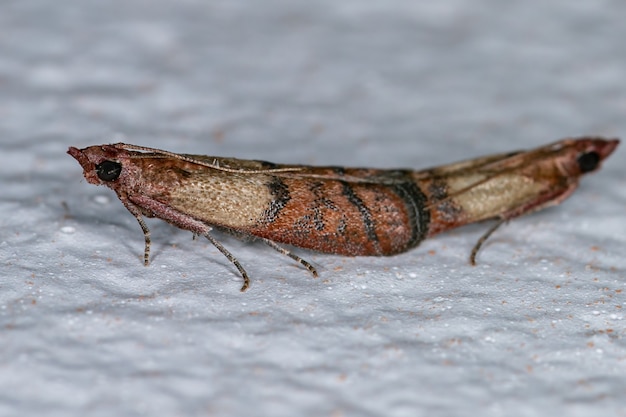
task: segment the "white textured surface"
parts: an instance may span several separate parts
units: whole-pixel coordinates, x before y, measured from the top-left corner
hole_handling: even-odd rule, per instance
[[[618,136],[626,130],[626,4],[618,1],[441,1],[437,2],[287,1],[112,1],[104,2],[5,1],[0,7],[0,185],[0,257],[2,273],[0,300],[0,415],[87,415],[444,416],[624,415],[626,411],[626,354],[624,321],[626,254],[626,170],[623,147],[562,206],[511,223],[489,240],[474,269],[467,264],[468,253],[485,226],[470,226],[431,240],[405,255],[389,258],[343,258],[298,251],[321,269],[319,280],[265,246],[223,239],[249,271],[253,286],[243,295],[236,272],[210,244],[158,221],[150,221],[154,241],[152,267],[142,267],[143,236],[135,220],[108,189],[93,187],[82,180],[80,167],[65,153],[67,147],[116,142],[120,131],[128,142],[178,151],[288,162],[420,168],[489,153],[536,146],[568,135],[595,134]]]

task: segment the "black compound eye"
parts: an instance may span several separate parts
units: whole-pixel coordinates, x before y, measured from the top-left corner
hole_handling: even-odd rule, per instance
[[[101,163],[96,165],[96,173],[99,178],[103,181],[107,181],[108,182],[116,180],[120,176],[122,169],[122,165],[116,161],[106,160]]]
[[[594,170],[597,168],[600,161],[600,157],[598,153],[591,151],[593,152],[584,153],[579,156],[577,161],[580,169],[582,173],[586,173]]]

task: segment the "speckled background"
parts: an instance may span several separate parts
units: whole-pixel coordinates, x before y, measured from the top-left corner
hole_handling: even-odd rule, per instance
[[[265,246],[219,236],[251,274],[252,288],[241,295],[238,273],[212,245],[157,220],[148,221],[153,233],[153,265],[142,267],[143,237],[136,222],[110,190],[85,183],[79,165],[65,153],[68,147],[123,141],[180,152],[262,159],[278,162],[422,168],[474,156],[537,146],[566,136],[588,134],[619,136],[626,132],[626,4],[619,1],[441,1],[437,2],[289,1],[80,1],[50,2],[5,0],[0,7],[0,200],[0,414],[66,416],[237,416],[445,416],[626,415],[626,352],[623,317],[626,258],[626,166],[622,148],[563,205],[516,221],[500,229],[483,249],[477,267],[468,266],[469,251],[487,225],[470,226],[427,241],[409,253],[390,258],[348,258],[297,251],[321,271],[319,280]]]

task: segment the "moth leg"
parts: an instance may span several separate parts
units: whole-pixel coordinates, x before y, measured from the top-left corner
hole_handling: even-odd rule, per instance
[[[138,217],[137,219],[141,227],[144,234],[145,243],[144,252],[144,266],[148,266],[149,264],[149,257],[151,244],[150,231],[143,219],[144,218]]]
[[[509,220],[508,218],[501,218],[484,233],[479,239],[474,246],[471,253],[470,258],[470,262],[472,266],[476,266],[476,257],[478,252],[483,244],[501,225]]]
[[[235,257],[218,241],[214,238],[208,233],[202,234],[232,263],[234,264],[239,271],[244,281],[244,282],[240,290],[242,292],[246,291],[250,285],[250,280],[246,271]]]
[[[266,244],[278,252],[291,258],[302,265],[311,272],[314,277],[318,277],[318,274],[316,270],[310,263],[296,255],[272,241],[264,238],[260,239]]]
[[[132,213],[137,220],[143,232],[144,236],[145,243],[144,252],[144,266],[149,266],[149,257],[151,244],[150,231],[145,222],[142,214],[136,207],[136,206],[128,201],[122,200],[120,197],[120,199],[124,204],[127,209]]]

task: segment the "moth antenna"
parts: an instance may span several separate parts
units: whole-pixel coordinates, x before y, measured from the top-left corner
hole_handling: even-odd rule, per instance
[[[219,163],[215,159],[213,163],[208,163],[186,156],[172,152],[143,146],[120,143],[113,145],[119,148],[127,150],[134,150],[150,152],[192,163],[225,172],[235,173],[256,174],[278,173],[299,171],[303,168],[294,167],[257,170],[229,168],[219,166]]]

